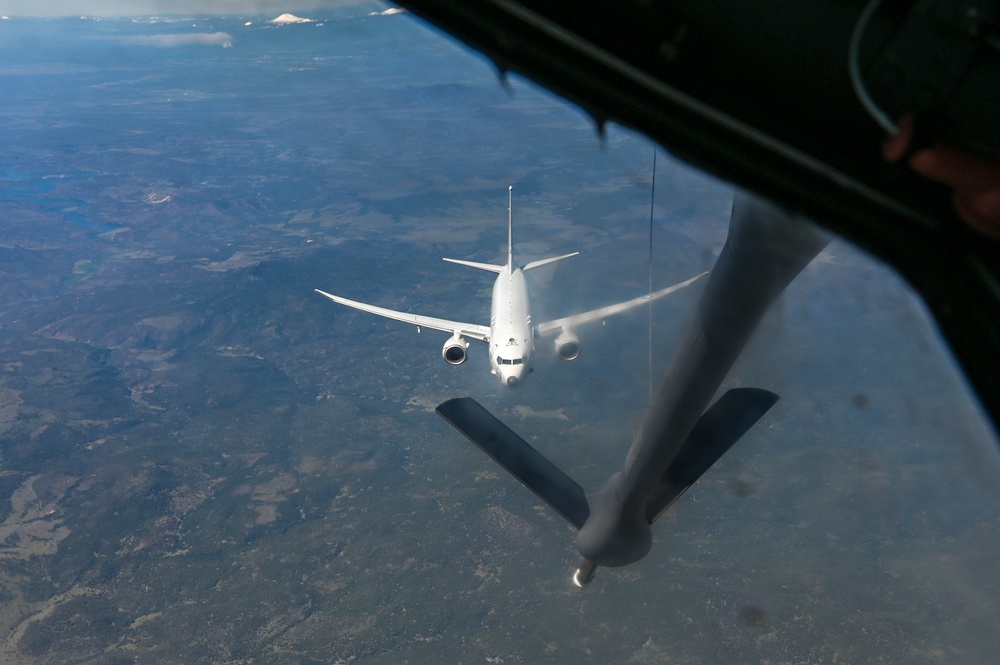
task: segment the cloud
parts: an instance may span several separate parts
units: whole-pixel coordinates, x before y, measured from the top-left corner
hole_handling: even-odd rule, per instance
[[[174,34],[133,36],[120,38],[123,43],[166,48],[173,47],[198,45],[211,46],[220,46],[227,48],[232,46],[232,39],[230,35],[224,32],[214,33]]]
[[[254,15],[276,15],[288,10],[288,0],[0,0],[0,15],[45,17],[66,16],[137,16],[153,14],[202,14],[209,15],[236,14],[241,16]],[[370,0],[312,0],[304,4],[311,9],[318,9],[373,4]]]

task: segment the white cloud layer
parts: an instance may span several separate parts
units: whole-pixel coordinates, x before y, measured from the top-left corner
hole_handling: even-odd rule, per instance
[[[0,15],[38,17],[79,16],[139,16],[155,14],[262,15],[277,15],[293,9],[300,10],[376,4],[370,1],[356,0],[313,0],[291,6],[287,0],[0,0]]]
[[[121,38],[125,43],[166,48],[172,47],[198,45],[232,47],[232,37],[223,31],[215,33],[174,34],[164,35],[147,35]]]

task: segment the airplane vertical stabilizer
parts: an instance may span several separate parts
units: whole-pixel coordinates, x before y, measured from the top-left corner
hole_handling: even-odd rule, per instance
[[[509,188],[508,223],[508,252],[507,269],[509,273],[513,273],[514,268],[513,259],[513,243],[512,220],[512,184]]]
[[[444,261],[497,273],[502,273],[506,267],[508,274],[513,274],[515,267],[513,260],[513,234],[512,211],[512,194],[513,186],[511,185],[508,190],[509,197],[508,206],[508,252],[506,265],[490,264],[459,259],[443,258]],[[568,258],[578,255],[579,251],[566,254],[530,262],[522,268],[524,272]]]

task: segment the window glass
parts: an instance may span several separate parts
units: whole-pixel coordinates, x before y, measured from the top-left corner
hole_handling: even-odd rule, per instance
[[[711,269],[725,241],[733,189],[658,151],[643,136],[611,124],[602,140],[586,113],[512,75],[506,92],[490,63],[407,15],[368,5],[304,13],[307,24],[269,16],[11,19],[0,21],[0,84],[5,133],[0,158],[0,415],[0,576],[6,656],[13,662],[162,662],[272,661],[293,653],[295,662],[840,662],[993,663],[1000,602],[1000,468],[997,439],[920,301],[892,270],[837,239],[800,276],[766,317],[723,387],[760,386],[780,394],[778,404],[653,526],[653,549],[636,565],[599,570],[589,589],[577,590],[569,579],[579,562],[574,529],[432,412],[446,399],[470,395],[585,488],[590,502],[619,467],[702,292],[698,284],[645,307],[574,329],[584,350],[572,363],[557,359],[553,337],[538,338],[534,369],[515,391],[490,374],[488,348],[470,337],[469,361],[456,368],[440,359],[448,335],[350,309],[313,293],[313,288],[397,311],[477,324],[488,322],[494,273],[441,262],[442,256],[490,264],[506,262],[508,186],[513,184],[514,260],[518,265],[578,250],[579,256],[528,272],[532,318],[544,322],[627,300]]]

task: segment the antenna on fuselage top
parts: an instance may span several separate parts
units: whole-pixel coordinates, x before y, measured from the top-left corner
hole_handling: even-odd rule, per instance
[[[512,256],[513,252],[512,225],[512,192],[513,186],[509,184],[508,226],[508,257],[507,266],[509,274],[513,272],[513,260]]]
[[[656,157],[657,149],[654,143],[651,194],[649,229],[648,256],[648,292],[650,296],[652,295],[653,268],[653,222],[655,195]],[[652,355],[652,299],[647,303],[648,319],[648,362],[647,366],[648,382],[648,404],[652,404],[653,382]]]

